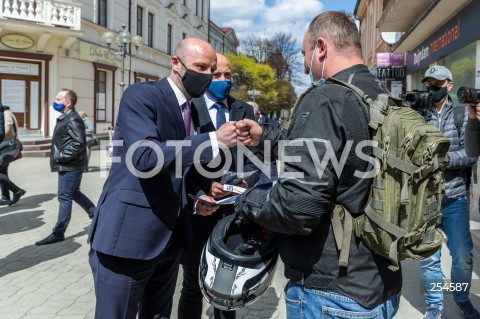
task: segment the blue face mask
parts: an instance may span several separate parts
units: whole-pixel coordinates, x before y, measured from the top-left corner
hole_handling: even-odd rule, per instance
[[[59,112],[62,112],[65,107],[65,104],[59,104],[55,102],[53,104],[54,111],[55,110]]]
[[[315,45],[315,47],[313,51],[310,65],[309,74],[310,79],[312,87],[313,86],[320,86],[324,84],[325,83],[325,79],[323,78],[325,62],[326,62],[326,56],[323,63],[322,70],[322,74],[321,79],[317,80],[319,81],[314,81],[312,70],[314,56],[316,51],[317,45]]]
[[[231,88],[231,81],[229,80],[223,80],[221,81],[212,81],[209,86],[208,91],[217,101],[225,100],[228,96]]]

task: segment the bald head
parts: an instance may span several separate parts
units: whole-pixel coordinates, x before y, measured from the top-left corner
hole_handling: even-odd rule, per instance
[[[216,53],[217,61],[217,67],[213,74],[213,81],[230,80],[231,80],[232,76],[232,74],[229,60],[223,55],[219,53]]]
[[[172,63],[172,68],[169,77],[189,100],[190,97],[185,90],[181,80],[181,78],[185,73],[187,69],[199,73],[212,74],[216,68],[217,60],[215,52],[208,42],[195,38],[185,38],[177,46],[175,52],[171,59]]]

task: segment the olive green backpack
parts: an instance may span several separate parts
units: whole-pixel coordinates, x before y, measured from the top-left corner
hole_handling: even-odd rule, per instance
[[[347,268],[352,232],[364,242],[373,252],[390,260],[392,270],[398,270],[400,261],[407,258],[419,260],[429,257],[439,249],[444,239],[444,233],[437,227],[441,217],[440,209],[442,193],[444,189],[444,171],[448,164],[447,152],[451,142],[434,126],[426,123],[422,116],[399,99],[395,98],[388,94],[379,94],[375,101],[357,87],[333,78],[328,79],[334,83],[346,87],[356,93],[369,108],[370,116],[369,125],[372,131],[372,139],[379,144],[372,148],[373,155],[378,161],[377,173],[373,179],[368,201],[364,213],[355,218],[342,206],[336,205],[331,215],[332,226],[337,246],[340,252],[339,265]]]

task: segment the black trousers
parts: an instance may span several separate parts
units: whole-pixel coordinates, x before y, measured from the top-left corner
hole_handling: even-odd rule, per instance
[[[112,256],[90,249],[89,260],[92,271],[96,298],[95,319],[136,319],[138,314],[138,319],[165,319],[170,318],[179,266],[180,242],[173,233],[171,240],[160,256],[150,260],[138,260]]]
[[[183,282],[178,307],[178,319],[201,319],[202,311],[203,297],[199,286],[198,275],[198,267],[186,266],[182,266],[183,272]],[[236,313],[235,311],[225,311],[214,308],[214,319],[235,319]]]
[[[3,199],[7,199],[10,200],[10,196],[9,192],[11,191],[13,193],[17,192],[21,189],[9,179],[8,174],[8,165],[1,169],[0,170],[0,177],[1,195]]]

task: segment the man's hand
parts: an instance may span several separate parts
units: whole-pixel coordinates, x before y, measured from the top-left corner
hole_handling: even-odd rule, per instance
[[[469,104],[467,108],[468,112],[468,117],[472,119],[476,119],[480,121],[480,103],[476,104],[478,105],[470,104]]]
[[[204,216],[208,216],[213,214],[219,207],[219,205],[212,206],[207,204],[205,204],[199,201],[198,200],[195,206],[195,210],[198,215]],[[201,199],[210,202],[215,203],[215,199],[210,196],[204,195],[200,196]]]
[[[217,129],[216,134],[219,144],[220,147],[225,146],[229,148],[235,146],[237,142],[236,125],[237,121],[229,121],[221,126],[221,127]]]
[[[236,132],[238,140],[247,146],[256,146],[259,144],[262,133],[262,127],[256,122],[252,120],[248,119],[244,119],[237,122],[236,127],[237,128]]]
[[[223,184],[217,182],[213,182],[213,184],[212,184],[208,195],[216,199],[218,199],[228,195],[230,195],[233,193],[226,191],[224,191],[223,188]]]

